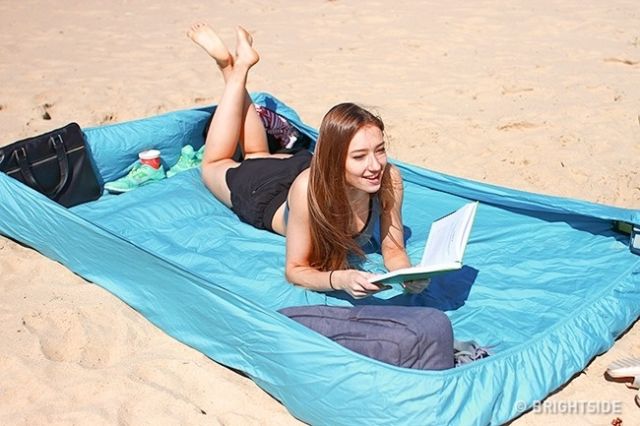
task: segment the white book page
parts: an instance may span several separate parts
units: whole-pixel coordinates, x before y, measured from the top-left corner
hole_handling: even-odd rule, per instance
[[[417,266],[395,270],[385,274],[377,275],[369,281],[373,283],[401,283],[408,280],[426,279],[443,272],[453,271],[461,268],[461,264],[457,262],[447,264],[443,264],[428,266]]]
[[[376,276],[369,281],[376,283],[399,283],[409,280],[425,279],[435,275],[459,269],[462,267],[462,259],[470,234],[478,204],[478,202],[471,202],[452,213],[437,220],[432,223],[421,262],[415,266],[396,270]],[[381,291],[389,287],[382,286]]]
[[[431,226],[422,259],[419,265],[424,266],[454,263],[454,262],[461,263],[470,233],[478,203],[472,201],[456,211],[433,222]]]

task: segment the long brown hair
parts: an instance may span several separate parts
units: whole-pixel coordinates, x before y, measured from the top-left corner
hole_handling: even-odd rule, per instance
[[[384,125],[381,119],[358,105],[351,103],[342,103],[331,108],[324,117],[320,127],[318,140],[310,168],[308,198],[312,247],[310,259],[311,266],[324,270],[345,269],[349,267],[348,260],[349,253],[364,257],[362,249],[355,242],[352,235],[354,227],[352,210],[347,195],[347,184],[345,176],[345,166],[350,142],[358,131],[365,126],[373,126],[379,128],[384,134]],[[388,210],[393,203],[393,191],[388,163],[382,175],[381,187],[378,193],[383,210]]]

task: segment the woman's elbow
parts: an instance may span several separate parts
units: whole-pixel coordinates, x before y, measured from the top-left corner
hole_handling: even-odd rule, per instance
[[[383,262],[387,270],[393,270],[405,267],[411,266],[410,261],[406,252],[403,248],[394,248],[389,250],[388,250],[383,253]]]
[[[285,266],[285,273],[284,271],[285,278],[288,282],[294,285],[300,285],[304,286],[307,276],[306,271],[307,273],[308,268],[307,266],[294,263],[287,263]]]
[[[294,284],[295,268],[291,266],[287,265],[284,272],[285,278],[289,283]]]

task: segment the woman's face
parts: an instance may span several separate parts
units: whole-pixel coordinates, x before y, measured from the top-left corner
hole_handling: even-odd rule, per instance
[[[380,189],[383,173],[387,164],[387,158],[384,141],[383,132],[377,127],[372,125],[368,125],[358,130],[350,142],[345,165],[345,175],[347,184],[354,188],[371,194],[376,192]]]

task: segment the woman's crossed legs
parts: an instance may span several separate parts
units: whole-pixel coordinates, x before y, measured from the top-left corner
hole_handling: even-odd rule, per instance
[[[215,197],[231,208],[231,196],[226,181],[226,171],[241,164],[232,159],[238,145],[240,145],[244,158],[270,157],[265,129],[246,89],[247,76],[250,68],[259,61],[259,56],[252,46],[253,39],[248,32],[239,26],[236,31],[237,41],[235,59],[217,35],[207,24],[196,24],[186,33],[190,38],[207,52],[216,62],[225,80],[225,88],[210,125],[206,139],[205,151],[202,166],[202,175],[205,183]]]

